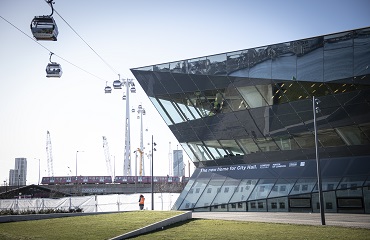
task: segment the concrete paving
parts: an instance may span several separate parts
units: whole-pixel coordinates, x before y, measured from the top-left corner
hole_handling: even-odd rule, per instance
[[[322,225],[321,220],[321,213],[303,213],[281,212],[192,212],[192,218],[214,219],[229,220],[258,222],[275,223],[297,224],[308,225]],[[370,214],[351,214],[329,213],[325,213],[325,222],[327,226],[339,226],[346,227],[365,228],[370,229]]]

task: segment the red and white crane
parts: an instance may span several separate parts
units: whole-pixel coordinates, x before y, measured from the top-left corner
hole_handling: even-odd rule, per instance
[[[106,137],[104,135],[103,137],[103,146],[105,158],[107,170],[107,174],[113,178],[114,177],[112,173],[111,162],[110,156],[111,157],[109,150],[108,142]]]

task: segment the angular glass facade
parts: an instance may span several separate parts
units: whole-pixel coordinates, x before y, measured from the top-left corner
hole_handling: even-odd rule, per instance
[[[345,212],[370,213],[370,28],[362,28],[339,33],[208,56],[138,68],[130,69],[152,102],[197,168],[175,205],[175,209],[199,211],[297,211],[314,212],[319,211],[315,154],[315,139],[313,119],[313,96],[320,100],[320,112],[316,113],[319,155],[322,163],[322,171],[325,212]]]

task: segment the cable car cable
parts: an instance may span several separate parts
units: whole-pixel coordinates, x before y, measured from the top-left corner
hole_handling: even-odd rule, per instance
[[[30,36],[13,24],[6,19],[2,16],[0,14],[0,18],[1,18],[16,29],[32,40],[32,41],[37,43],[38,44],[50,53],[51,52],[52,52],[51,50],[44,46],[39,42],[35,40],[35,39]],[[107,81],[91,73],[86,70],[85,70],[69,61],[58,55],[54,53],[54,55],[58,57],[68,63],[79,69],[92,76],[101,80],[105,81]]]
[[[88,43],[84,40],[70,24],[57,12],[58,11],[54,9],[55,13],[65,22],[78,37],[93,51],[107,66],[116,74],[117,74],[117,71],[101,57]],[[46,0],[45,1],[48,3],[48,1]]]

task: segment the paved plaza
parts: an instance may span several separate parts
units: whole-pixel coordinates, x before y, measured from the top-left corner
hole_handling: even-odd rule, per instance
[[[192,212],[192,218],[217,219],[225,220],[248,221],[258,222],[279,223],[295,224],[312,225],[321,225],[321,217],[320,213],[303,213],[281,212]],[[370,214],[351,214],[329,213],[325,213],[325,221],[326,225],[331,226],[355,227],[360,228],[365,228],[370,229]]]

